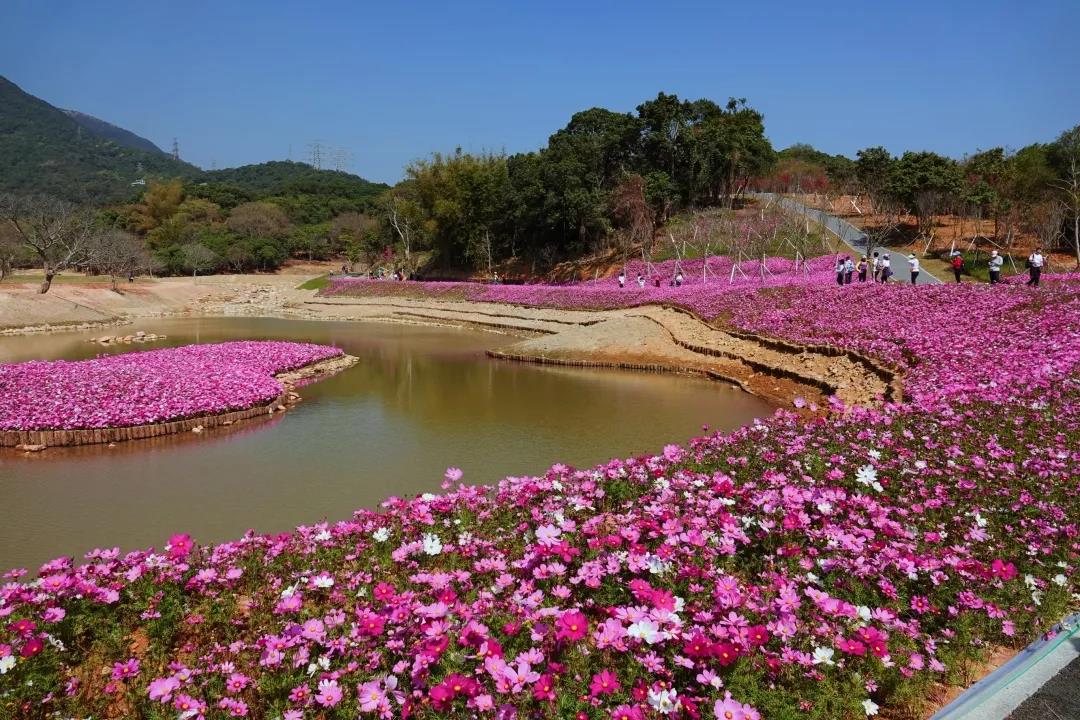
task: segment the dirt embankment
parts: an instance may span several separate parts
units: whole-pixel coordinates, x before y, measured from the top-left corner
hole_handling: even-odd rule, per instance
[[[468,327],[515,336],[516,340],[491,355],[512,360],[594,367],[608,367],[694,373],[731,382],[779,404],[787,405],[802,397],[807,405],[823,406],[828,395],[835,395],[848,404],[872,405],[883,400],[900,401],[902,393],[898,376],[867,358],[832,348],[794,346],[717,328],[682,310],[655,306],[608,311],[574,311],[491,304],[399,298],[323,298],[295,286],[304,279],[295,275],[263,276],[215,276],[203,279],[175,278],[138,283],[118,294],[105,285],[59,285],[43,297],[31,286],[0,288],[0,328],[62,329],[89,324],[118,323],[148,317],[187,315],[264,317],[273,316],[318,320],[356,320]]]

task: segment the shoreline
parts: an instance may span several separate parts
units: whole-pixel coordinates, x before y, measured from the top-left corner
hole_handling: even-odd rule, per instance
[[[0,430],[0,448],[8,448],[29,453],[42,451],[52,448],[106,444],[155,438],[187,432],[200,433],[208,429],[233,425],[252,418],[283,412],[295,406],[302,398],[296,391],[297,383],[303,380],[323,378],[355,365],[359,359],[349,354],[317,361],[299,368],[275,374],[274,378],[282,384],[283,390],[278,396],[267,402],[223,413],[201,415],[156,423],[119,427],[46,430]]]
[[[801,414],[815,414],[827,405],[829,395],[835,395],[847,405],[873,406],[904,399],[901,372],[855,352],[830,346],[804,346],[773,338],[713,326],[685,308],[658,304],[611,310],[574,310],[495,303],[404,297],[322,297],[314,291],[296,289],[296,276],[215,276],[214,281],[197,284],[161,281],[159,291],[172,284],[177,286],[176,302],[162,305],[163,292],[155,292],[152,304],[125,313],[119,322],[174,317],[271,317],[317,321],[378,322],[473,329],[515,337],[516,341],[494,348],[493,358],[582,367],[604,367],[692,374],[729,382],[778,406],[805,406]],[[61,315],[46,323],[3,330],[4,336],[88,330],[92,323]],[[8,303],[0,303],[0,328],[11,318]],[[109,298],[113,291],[101,288],[83,291]],[[74,313],[81,306],[64,304]],[[95,295],[91,300],[100,305],[104,301]]]

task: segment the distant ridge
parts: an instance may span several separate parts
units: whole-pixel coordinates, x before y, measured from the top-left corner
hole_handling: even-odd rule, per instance
[[[166,155],[164,151],[151,141],[123,128],[117,126],[93,116],[74,110],[67,109],[62,111],[73,119],[87,131],[101,138],[113,141],[123,146],[144,151]]]
[[[145,178],[190,178],[202,172],[195,165],[173,159],[151,143],[127,131],[81,114],[80,120],[21,89],[8,79],[0,76],[0,190],[21,193],[46,193],[70,200],[97,203],[122,200],[135,196],[138,186],[132,186],[133,182]],[[130,145],[132,138],[149,144],[152,150]],[[83,117],[92,122],[93,128],[84,123]]]

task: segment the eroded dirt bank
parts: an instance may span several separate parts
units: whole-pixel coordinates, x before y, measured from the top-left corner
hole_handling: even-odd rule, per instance
[[[902,392],[899,380],[890,370],[865,357],[824,347],[803,347],[718,329],[682,310],[654,306],[608,311],[573,311],[481,303],[403,298],[324,298],[295,286],[304,278],[285,276],[217,276],[199,279],[171,278],[127,290],[121,296],[105,287],[64,286],[43,297],[28,288],[0,290],[0,328],[40,329],[47,322],[53,330],[84,323],[118,323],[148,317],[195,315],[220,316],[275,316],[315,320],[392,322],[469,327],[507,334],[513,338],[492,355],[508,359],[569,365],[604,366],[696,373],[737,383],[745,389],[780,404],[790,405],[797,397],[821,406],[832,393],[848,404],[870,405],[886,400],[900,401]]]

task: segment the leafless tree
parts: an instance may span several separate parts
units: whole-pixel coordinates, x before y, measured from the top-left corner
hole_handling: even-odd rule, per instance
[[[193,278],[197,277],[198,272],[213,269],[217,264],[219,260],[218,255],[201,243],[191,243],[182,247],[185,265],[193,271]]]
[[[39,293],[47,293],[55,276],[60,272],[90,261],[95,232],[90,213],[84,209],[50,196],[18,196],[5,193],[0,195],[0,219],[8,221],[14,228],[22,245],[33,254],[39,265],[43,268],[44,277]]]
[[[635,174],[629,176],[614,189],[611,202],[613,216],[622,232],[615,234],[624,266],[632,247],[640,244],[646,256],[646,262],[651,262],[651,247],[654,229],[655,217],[645,195],[645,182],[641,176]]]
[[[118,291],[117,278],[126,277],[130,280],[135,276],[151,269],[153,265],[152,259],[141,240],[133,234],[121,230],[111,229],[97,234],[94,240],[94,265],[103,272],[110,275],[113,290]]]

